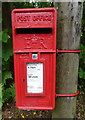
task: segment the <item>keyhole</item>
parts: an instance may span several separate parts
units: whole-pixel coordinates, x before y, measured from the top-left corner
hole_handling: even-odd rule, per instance
[[[25,80],[26,79],[23,79],[23,83]]]

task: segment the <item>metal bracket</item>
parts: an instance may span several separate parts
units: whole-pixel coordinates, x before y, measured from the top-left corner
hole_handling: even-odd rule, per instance
[[[54,96],[59,97],[74,97],[78,95],[79,93],[79,91],[78,91],[74,94],[57,94]]]
[[[58,50],[57,48],[56,52],[57,54],[60,53],[81,53],[83,51],[81,50]],[[56,97],[74,97],[78,95],[79,93],[79,91],[78,91],[74,94],[55,94]]]
[[[58,50],[57,48],[56,53],[81,53],[83,51],[81,50]]]

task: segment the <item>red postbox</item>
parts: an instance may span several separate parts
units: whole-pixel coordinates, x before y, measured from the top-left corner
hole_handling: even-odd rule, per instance
[[[13,42],[14,62],[15,81],[16,89],[16,107],[20,109],[33,109],[50,110],[54,109],[55,105],[55,88],[56,68],[56,10],[53,8],[33,8],[29,9],[14,9],[12,12],[12,28]]]

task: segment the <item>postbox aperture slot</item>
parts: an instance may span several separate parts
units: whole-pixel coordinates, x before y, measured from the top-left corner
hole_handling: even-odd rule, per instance
[[[16,31],[17,34],[48,34],[52,33],[52,28],[17,28]]]
[[[27,66],[27,93],[30,94],[36,94],[34,93],[38,94],[42,94],[43,92],[43,63],[39,62],[40,63],[36,62],[31,62],[33,63],[27,63],[26,68]]]

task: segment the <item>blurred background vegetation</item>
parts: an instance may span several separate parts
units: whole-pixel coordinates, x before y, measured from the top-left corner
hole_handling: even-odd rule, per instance
[[[85,2],[84,0],[83,9],[83,17],[81,23],[82,21],[82,25],[81,38],[80,48],[82,51],[82,53],[80,53],[80,60],[79,73],[79,84],[78,85],[80,89],[84,90],[85,93]]]
[[[2,32],[0,32],[0,36],[2,33],[2,83],[0,83],[0,91],[2,88],[3,97],[1,97],[0,96],[0,101],[1,99],[2,98],[2,104],[1,102],[0,103],[0,107],[2,107],[2,105],[3,102],[4,104],[7,100],[11,99],[15,100],[15,91],[14,78],[13,71],[14,73],[13,68],[13,58],[12,41],[12,37],[11,20],[11,13],[12,9],[17,8],[33,8],[48,7],[52,7],[54,6],[52,2],[37,2],[33,3],[33,2],[31,3],[27,2],[15,3],[17,2],[13,3],[9,2],[10,3],[2,3]],[[83,12],[82,25],[81,40],[80,49],[84,52],[80,53],[80,60],[79,73],[78,88],[83,91],[85,92],[85,1],[84,3]]]

